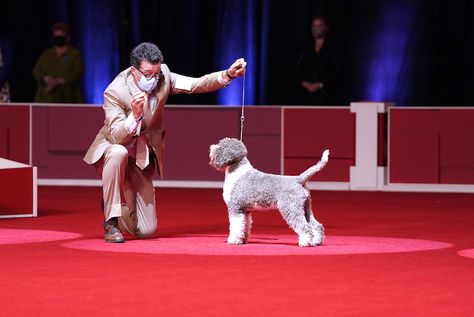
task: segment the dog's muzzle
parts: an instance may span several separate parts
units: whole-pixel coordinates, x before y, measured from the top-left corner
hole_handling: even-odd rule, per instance
[[[209,163],[213,165],[214,165],[215,159],[215,153],[218,147],[218,145],[214,144],[213,143],[210,147],[210,151],[209,155],[210,161]]]

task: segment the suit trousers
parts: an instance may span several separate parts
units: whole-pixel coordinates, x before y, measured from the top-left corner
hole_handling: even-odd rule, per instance
[[[155,169],[154,157],[150,158],[150,163],[143,171],[135,164],[135,158],[129,157],[127,148],[119,144],[111,144],[105,151],[103,156],[95,165],[98,174],[102,176],[104,207],[104,211],[105,221],[118,216],[119,228],[139,238],[151,238],[155,235],[157,228],[157,222],[155,202],[155,196],[153,184],[153,177]],[[122,196],[126,202],[122,203]]]

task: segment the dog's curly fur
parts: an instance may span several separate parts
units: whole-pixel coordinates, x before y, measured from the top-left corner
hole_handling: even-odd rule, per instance
[[[225,179],[223,191],[223,197],[228,209],[230,226],[228,244],[246,244],[249,238],[252,224],[251,211],[257,209],[277,208],[288,224],[299,235],[299,247],[322,245],[324,238],[324,227],[314,217],[311,208],[311,200],[310,193],[305,184],[313,175],[324,167],[328,160],[329,151],[325,150],[320,161],[298,176],[283,176],[264,173],[252,167],[247,157],[247,149],[241,141],[233,138],[224,138],[216,144],[210,146],[210,165],[217,169],[225,172]]]

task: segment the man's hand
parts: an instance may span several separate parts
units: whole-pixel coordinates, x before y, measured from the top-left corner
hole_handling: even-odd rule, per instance
[[[146,101],[147,97],[145,92],[140,92],[133,95],[132,94],[131,101],[131,105],[133,113],[135,118],[138,118],[143,112],[143,106]]]
[[[46,84],[45,92],[49,93],[50,92],[57,88],[59,86],[64,84],[65,82],[63,78],[54,77],[46,75],[44,78],[44,81]]]
[[[234,62],[226,72],[226,75],[230,78],[228,79],[233,79],[244,75],[246,71],[246,67],[247,63],[244,59],[245,58],[239,58]]]
[[[311,83],[312,82],[303,81],[301,84],[308,92],[313,93],[317,92],[322,89],[322,85],[323,86],[321,82]]]

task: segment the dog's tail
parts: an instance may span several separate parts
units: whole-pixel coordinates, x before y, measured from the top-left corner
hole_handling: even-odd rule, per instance
[[[325,150],[323,153],[321,160],[315,165],[309,168],[298,176],[298,182],[303,185],[305,183],[316,173],[323,169],[328,161],[329,151],[330,150]]]

